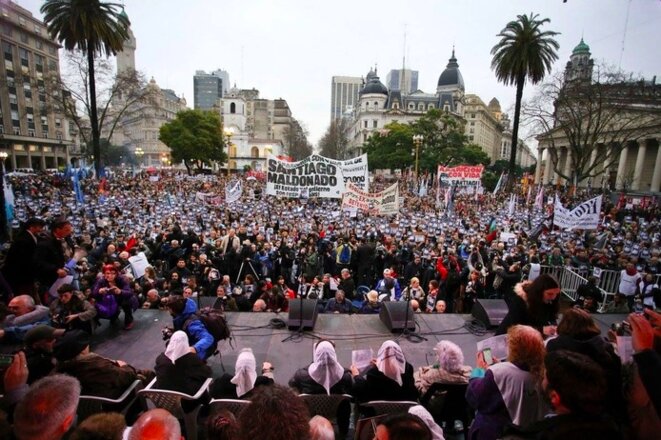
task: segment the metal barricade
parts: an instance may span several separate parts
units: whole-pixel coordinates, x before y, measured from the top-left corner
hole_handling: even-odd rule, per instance
[[[621,272],[614,270],[602,270],[599,277],[599,287],[610,295],[613,295],[618,292],[619,285],[620,281]]]

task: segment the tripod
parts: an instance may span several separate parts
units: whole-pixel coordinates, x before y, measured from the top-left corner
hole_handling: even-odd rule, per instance
[[[241,263],[237,276],[235,283],[236,284],[238,284],[241,278],[241,275],[243,271],[246,264],[247,263],[249,269],[250,269],[256,280],[258,280],[261,278],[257,273],[255,269],[250,260],[251,259],[243,259]]]

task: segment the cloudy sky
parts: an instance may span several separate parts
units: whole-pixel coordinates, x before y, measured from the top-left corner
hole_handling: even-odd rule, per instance
[[[490,67],[490,50],[497,41],[496,34],[519,14],[534,12],[551,19],[548,29],[558,31],[559,59],[554,68],[562,69],[582,35],[590,47],[594,58],[650,78],[661,73],[661,0],[550,0],[335,0],[331,1],[309,0],[125,0],[124,4],[137,40],[136,65],[149,77],[153,76],[161,87],[173,89],[193,106],[193,76],[196,70],[224,69],[230,73],[230,82],[241,88],[257,88],[263,98],[285,98],[295,115],[309,130],[311,142],[316,143],[329,125],[331,80],[332,75],[363,76],[376,64],[383,82],[388,70],[401,67],[404,50],[404,34],[406,29],[406,66],[419,71],[419,89],[434,93],[439,75],[445,67],[454,44],[467,92],[479,95],[486,102],[497,96],[504,110],[513,109],[515,89],[498,84]],[[17,0],[39,18],[42,0]],[[534,92],[533,87],[526,87],[526,96]]]

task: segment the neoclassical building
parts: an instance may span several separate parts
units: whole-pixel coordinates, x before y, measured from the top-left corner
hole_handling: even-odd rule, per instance
[[[604,109],[605,115],[611,118],[608,128],[599,132],[599,138],[590,141],[597,146],[591,150],[590,158],[572,158],[572,149],[568,137],[574,135],[559,128],[555,128],[539,136],[538,154],[540,166],[536,169],[535,181],[547,184],[559,184],[565,182],[556,171],[560,169],[565,176],[571,175],[577,160],[588,161],[589,166],[595,165],[594,171],[595,177],[585,179],[578,183],[579,186],[607,187],[617,190],[630,190],[644,192],[659,192],[661,188],[661,149],[658,144],[661,137],[661,85],[656,84],[655,78],[650,81],[619,82],[602,86],[602,98],[613,107]],[[582,40],[574,49],[565,70],[563,87],[570,87],[581,81],[588,87],[593,84],[593,62],[588,45]],[[564,107],[560,104],[555,111],[556,125],[560,126],[562,122]],[[593,124],[595,117],[586,109],[584,125]],[[616,153],[621,150],[614,160],[605,160],[608,155]]]

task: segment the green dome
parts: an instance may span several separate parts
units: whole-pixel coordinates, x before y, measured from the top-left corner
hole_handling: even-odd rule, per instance
[[[124,7],[122,5],[122,10],[119,15],[127,20],[128,20],[128,16],[125,11]]]
[[[579,44],[574,48],[572,53],[575,54],[585,52],[590,53],[590,48],[584,41],[582,37],[581,40]]]

